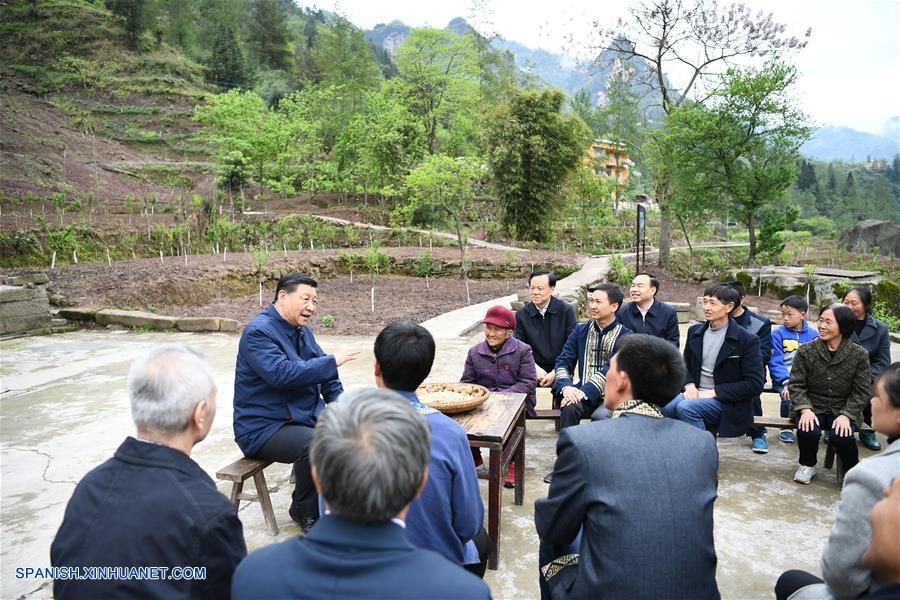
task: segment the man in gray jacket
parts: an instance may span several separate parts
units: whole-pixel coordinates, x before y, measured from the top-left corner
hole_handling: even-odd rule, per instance
[[[716,499],[718,456],[714,438],[704,431],[677,420],[663,418],[661,408],[678,393],[685,376],[685,367],[677,348],[661,339],[643,334],[625,337],[607,372],[604,405],[613,412],[611,418],[567,428],[560,432],[554,476],[547,497],[535,503],[535,523],[540,539],[541,590],[543,598],[657,598],[662,597],[719,598],[715,579],[716,559],[713,536],[713,506]]]

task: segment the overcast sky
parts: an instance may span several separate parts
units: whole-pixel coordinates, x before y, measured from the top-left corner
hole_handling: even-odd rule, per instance
[[[886,121],[900,112],[900,0],[748,0],[751,9],[774,13],[775,20],[787,24],[789,33],[801,37],[807,27],[812,27],[813,33],[808,46],[794,58],[800,74],[797,94],[805,110],[821,125],[843,125],[874,133],[882,133]],[[561,52],[566,34],[586,32],[594,19],[611,27],[633,1],[603,2],[596,0],[475,0],[489,9],[478,12],[495,32],[508,39],[554,52]],[[469,18],[473,13],[473,0],[319,0],[316,4],[321,8],[342,13],[358,26],[369,29],[375,25],[397,19],[411,26],[427,25],[442,28],[455,16]],[[312,4],[303,0],[296,0],[301,5]]]

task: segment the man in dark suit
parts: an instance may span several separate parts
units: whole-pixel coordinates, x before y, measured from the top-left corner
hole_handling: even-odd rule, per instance
[[[604,402],[613,417],[561,430],[557,446],[557,461],[548,497],[535,503],[535,524],[541,540],[540,554],[542,598],[718,598],[713,530],[713,507],[716,496],[718,459],[714,438],[685,424],[664,418],[661,409],[677,392],[686,373],[680,354],[671,344],[659,338],[641,334],[625,337],[607,372]]]
[[[306,531],[318,517],[318,505],[310,474],[308,450],[318,414],[326,404],[336,399],[343,390],[338,374],[338,367],[358,357],[359,349],[344,350],[328,356],[317,343],[308,325],[317,309],[317,281],[301,273],[288,273],[278,281],[273,303],[254,317],[243,330],[239,344],[235,370],[233,424],[235,439],[245,456],[285,463],[293,463],[295,485],[288,515]]]
[[[53,588],[55,598],[228,598],[233,570],[246,553],[242,525],[231,502],[219,492],[211,478],[189,457],[193,447],[207,436],[216,413],[216,388],[208,365],[199,353],[185,345],[175,344],[156,347],[136,360],[128,376],[128,391],[138,436],[127,438],[108,461],[89,472],[77,486],[67,506],[65,516],[49,551],[53,567],[121,567],[121,577],[104,579],[56,579]],[[205,568],[205,576],[194,579],[181,577],[176,570],[185,567]],[[130,568],[148,568],[146,578],[128,578]]]
[[[407,400],[392,391],[380,389],[356,389],[342,394],[339,400],[326,407],[318,421],[310,450],[313,481],[325,504],[325,513],[304,537],[298,537],[254,551],[237,567],[232,584],[232,596],[237,599],[276,598],[490,598],[488,587],[477,577],[432,551],[414,547],[407,538],[404,520],[412,502],[426,486],[431,443],[428,423]]]
[[[758,337],[743,328],[729,316],[741,300],[735,289],[723,284],[715,284],[704,291],[703,306],[706,323],[692,326],[689,330],[684,351],[684,360],[687,370],[683,392],[667,405],[663,411],[666,416],[684,421],[701,429],[716,428],[721,437],[738,437],[746,434],[753,425],[753,399],[763,391],[764,379]]]
[[[653,275],[646,273],[639,273],[633,278],[629,292],[632,301],[622,306],[618,313],[618,318],[623,324],[634,332],[652,335],[667,340],[678,349],[680,342],[680,334],[677,313],[674,308],[657,299],[660,284],[658,279]]]
[[[551,271],[538,269],[529,276],[530,295],[533,300],[515,313],[515,337],[531,346],[536,367],[538,387],[552,387],[556,378],[555,363],[577,321],[574,309],[567,303],[553,296],[557,281],[555,274]]]

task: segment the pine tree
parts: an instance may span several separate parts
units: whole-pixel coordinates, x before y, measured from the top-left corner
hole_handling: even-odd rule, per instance
[[[845,183],[844,192],[844,196],[849,197],[853,197],[855,194],[855,183],[852,171],[848,171],[848,174]]]
[[[826,189],[830,192],[835,192],[837,189],[837,182],[835,173],[833,163],[830,163],[828,167],[827,182]]]
[[[207,80],[225,90],[243,86],[246,82],[246,74],[244,60],[233,29],[226,25],[219,23],[213,43],[212,53],[206,74]]]
[[[261,65],[276,70],[288,70],[291,55],[288,46],[288,31],[286,23],[286,15],[284,10],[277,0],[253,0],[248,27],[248,41],[253,49],[256,60]]]
[[[797,189],[803,191],[810,190],[816,185],[817,181],[815,171],[813,165],[808,161],[801,159],[799,165],[799,175],[796,184]]]
[[[147,0],[106,0],[106,6],[109,10],[125,19],[125,27],[129,44],[133,48],[137,48],[139,39],[147,24]]]

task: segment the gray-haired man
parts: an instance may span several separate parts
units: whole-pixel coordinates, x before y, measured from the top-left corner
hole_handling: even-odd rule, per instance
[[[343,393],[339,400],[328,405],[319,418],[311,446],[312,478],[318,492],[324,499],[326,512],[304,537],[296,537],[255,551],[241,563],[235,573],[232,588],[233,598],[489,598],[489,590],[479,578],[431,551],[414,547],[406,538],[404,520],[411,502],[423,491],[427,480],[431,443],[428,422],[399,394],[385,389],[356,389]]]
[[[189,456],[194,445],[206,438],[216,413],[216,388],[209,368],[201,354],[186,345],[176,344],[159,346],[138,358],[131,367],[127,384],[138,437],[128,437],[109,460],[88,473],[77,486],[67,506],[63,522],[49,550],[53,567],[123,567],[110,578],[95,579],[59,578],[54,581],[54,598],[140,597],[145,598],[228,598],[233,569],[246,553],[241,524],[231,503],[217,490],[211,478]],[[175,569],[198,567],[206,571],[190,571],[191,577],[180,577]],[[133,572],[130,568],[149,568]]]

